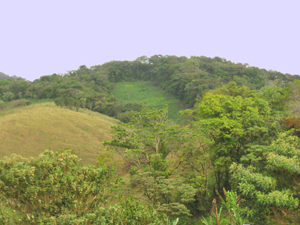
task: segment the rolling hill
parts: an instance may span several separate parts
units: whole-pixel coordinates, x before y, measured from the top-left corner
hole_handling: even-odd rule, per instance
[[[85,109],[81,109],[77,112],[64,108],[57,107],[53,102],[47,102],[45,103],[38,103],[27,106],[1,111],[0,116],[0,159],[13,153],[18,154],[24,157],[34,157],[46,150],[62,150],[68,148],[72,148],[80,157],[85,165],[90,164],[95,164],[96,159],[103,150],[102,141],[111,138],[110,130],[111,126],[117,124],[118,121],[107,116]]]

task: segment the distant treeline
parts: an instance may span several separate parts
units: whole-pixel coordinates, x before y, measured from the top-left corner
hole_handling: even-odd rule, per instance
[[[107,70],[110,81],[115,82],[137,80],[150,80],[178,98],[191,106],[194,105],[197,95],[201,96],[206,92],[233,81],[238,85],[245,85],[256,90],[266,85],[271,85],[277,79],[287,82],[291,82],[295,80],[300,80],[300,75],[284,74],[276,71],[261,69],[250,66],[247,64],[235,63],[220,57],[211,58],[202,56],[193,56],[190,58],[185,57],[155,55],[149,58],[145,56],[140,57],[133,61],[113,61],[97,66],[90,68],[94,70],[106,69]]]
[[[20,77],[15,76],[17,75],[10,76],[1,72],[0,73],[0,80],[15,80],[19,78],[23,79]]]
[[[211,58],[202,56],[193,56],[189,58],[185,57],[154,55],[149,58],[145,56],[140,57],[133,61],[113,61],[88,68],[83,64],[80,68],[61,75],[56,74],[43,76],[31,82],[25,80],[14,76],[10,77],[0,72],[0,97],[4,102],[20,99],[54,99],[58,105],[64,105],[73,108],[87,108],[111,116],[118,117],[119,114],[134,110],[140,110],[141,105],[125,105],[119,102],[112,93],[116,82],[142,80],[149,80],[151,81],[190,106],[193,106],[196,101],[197,96],[201,96],[208,91],[219,87],[233,80],[238,85],[245,85],[253,89],[257,90],[264,86],[273,84],[275,80],[281,80],[284,84],[300,79],[299,75],[284,74],[279,72],[252,67],[247,64],[235,63],[220,57]]]

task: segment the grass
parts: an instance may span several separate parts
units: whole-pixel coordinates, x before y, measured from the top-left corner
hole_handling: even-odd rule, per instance
[[[86,109],[82,109],[78,112],[63,108],[58,107],[52,102],[46,102],[42,103],[37,103],[26,106],[15,108],[11,108],[0,111],[0,159],[13,153],[18,154],[24,157],[36,157],[45,150],[62,150],[68,148],[72,148],[83,161],[84,165],[91,164],[95,164],[97,158],[104,150],[103,141],[111,138],[110,130],[112,125],[116,125],[118,121],[112,118]]]
[[[114,94],[118,100],[120,100],[124,103],[145,103],[148,107],[163,108],[167,103],[169,107],[169,118],[175,121],[181,120],[184,118],[178,112],[187,108],[181,101],[177,99],[173,96],[169,94],[165,91],[156,86],[152,85],[151,81],[136,81],[134,82],[121,82],[117,83],[114,90]]]

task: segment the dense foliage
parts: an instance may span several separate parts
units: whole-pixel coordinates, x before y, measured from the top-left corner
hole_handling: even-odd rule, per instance
[[[51,151],[46,151],[35,159],[26,159],[16,155],[10,157],[0,161],[0,195],[1,199],[0,220],[0,224],[147,224],[151,223],[156,224],[161,224],[167,220],[165,216],[158,214],[153,208],[137,203],[133,203],[129,198],[119,205],[104,207],[107,202],[112,199],[112,192],[117,188],[116,183],[116,179],[112,178],[114,172],[104,167],[98,168],[94,166],[85,167],[81,165],[81,160],[70,150],[67,150],[55,153]],[[9,215],[5,210],[4,206],[8,207],[17,213],[13,216]]]
[[[299,128],[299,115],[290,109],[299,107],[299,99],[294,97],[298,93],[294,88],[298,87],[298,80],[284,87],[273,86],[265,87],[258,91],[252,90],[245,86],[238,86],[233,82],[208,92],[197,100],[193,109],[187,109],[181,113],[191,120],[184,125],[176,125],[166,119],[167,108],[159,110],[155,109],[145,109],[133,115],[131,122],[113,127],[113,141],[107,141],[103,144],[112,146],[111,150],[123,154],[131,163],[131,167],[128,172],[131,178],[131,188],[139,187],[144,196],[159,212],[163,206],[168,208],[163,211],[167,213],[170,218],[179,217],[179,224],[186,222],[190,224],[197,223],[185,216],[202,214],[208,212],[212,207],[216,209],[214,214],[201,221],[206,224],[216,224],[217,219],[225,224],[238,224],[242,221],[248,221],[260,224],[299,224],[298,212],[299,202],[298,180],[297,176],[299,164],[297,156],[300,148],[297,136]],[[214,199],[219,199],[223,213],[221,218],[218,214],[217,203],[211,204]],[[180,195],[194,197],[182,201]],[[177,202],[178,206],[182,205],[180,209],[171,207]],[[174,199],[173,195],[177,196],[174,203],[170,204]],[[172,186],[178,187],[172,191]],[[180,191],[185,189],[186,193]]]
[[[170,167],[170,161],[166,158],[178,150],[175,145],[179,143],[175,139],[180,131],[177,125],[173,125],[167,118],[167,108],[159,110],[144,110],[139,113],[134,114],[131,122],[114,127],[113,128],[115,140],[103,142],[104,144],[116,147],[117,152],[120,148],[127,159],[130,160],[133,165],[129,172],[132,186],[141,188],[147,200],[159,211],[166,212],[169,216],[190,215],[189,211],[183,203],[187,203],[192,201],[196,191],[191,185],[183,183],[178,179],[170,177],[176,170]]]
[[[128,112],[136,110],[119,102],[112,94],[115,82],[141,80],[149,80],[164,89],[169,93],[174,95],[190,106],[194,106],[197,96],[201,96],[207,91],[220,87],[228,82],[233,81],[239,85],[245,85],[252,89],[258,90],[266,85],[272,85],[279,79],[285,82],[290,82],[300,79],[299,75],[282,74],[280,72],[256,68],[247,64],[235,63],[220,57],[211,58],[202,56],[201,57],[193,56],[189,58],[185,57],[154,55],[149,58],[145,56],[140,57],[133,61],[113,61],[87,68],[86,66],[80,66],[78,70],[74,70],[64,74],[56,74],[43,76],[32,82],[26,81],[20,78],[13,80],[10,79],[0,80],[0,98],[4,101],[9,101],[19,99],[55,99],[57,105],[73,108],[87,108],[107,115],[116,117],[121,113]]]
[[[88,68],[84,66],[63,75],[52,74],[30,82],[21,79],[0,81],[0,109],[12,100],[19,100],[15,104],[22,106],[28,104],[31,99],[53,99],[56,105],[73,109],[85,108],[119,118],[124,122],[112,127],[112,139],[103,142],[109,152],[99,156],[96,166],[83,167],[78,157],[69,150],[56,153],[48,151],[35,159],[26,159],[15,156],[0,161],[1,220],[3,224],[13,219],[17,224],[20,220],[33,223],[64,224],[168,224],[171,220],[176,224],[229,224],[236,225],[245,223],[266,224],[299,224],[300,141],[300,85],[299,76],[264,70],[244,64],[236,63],[221,58],[161,56],[156,55],[149,58],[144,56],[132,61],[114,61]],[[137,104],[119,102],[112,94],[116,82],[147,80],[176,96],[192,107],[181,112],[186,119],[182,124],[176,124],[168,118],[168,107],[156,109]],[[111,169],[118,167],[126,181],[121,192],[136,196],[136,201],[129,198],[115,200],[118,204],[107,204],[107,199],[113,195],[109,191],[118,191],[115,181],[117,172]],[[116,153],[120,154],[120,159],[110,158]]]

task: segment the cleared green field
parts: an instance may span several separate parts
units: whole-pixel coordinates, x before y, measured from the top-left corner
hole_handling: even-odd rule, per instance
[[[117,83],[114,90],[114,94],[118,100],[120,100],[124,103],[145,103],[148,107],[163,108],[167,103],[169,107],[169,118],[175,121],[181,120],[184,118],[178,112],[187,108],[181,101],[177,99],[173,96],[169,94],[165,91],[156,86],[152,85],[151,81],[136,81],[134,82],[121,82]]]

